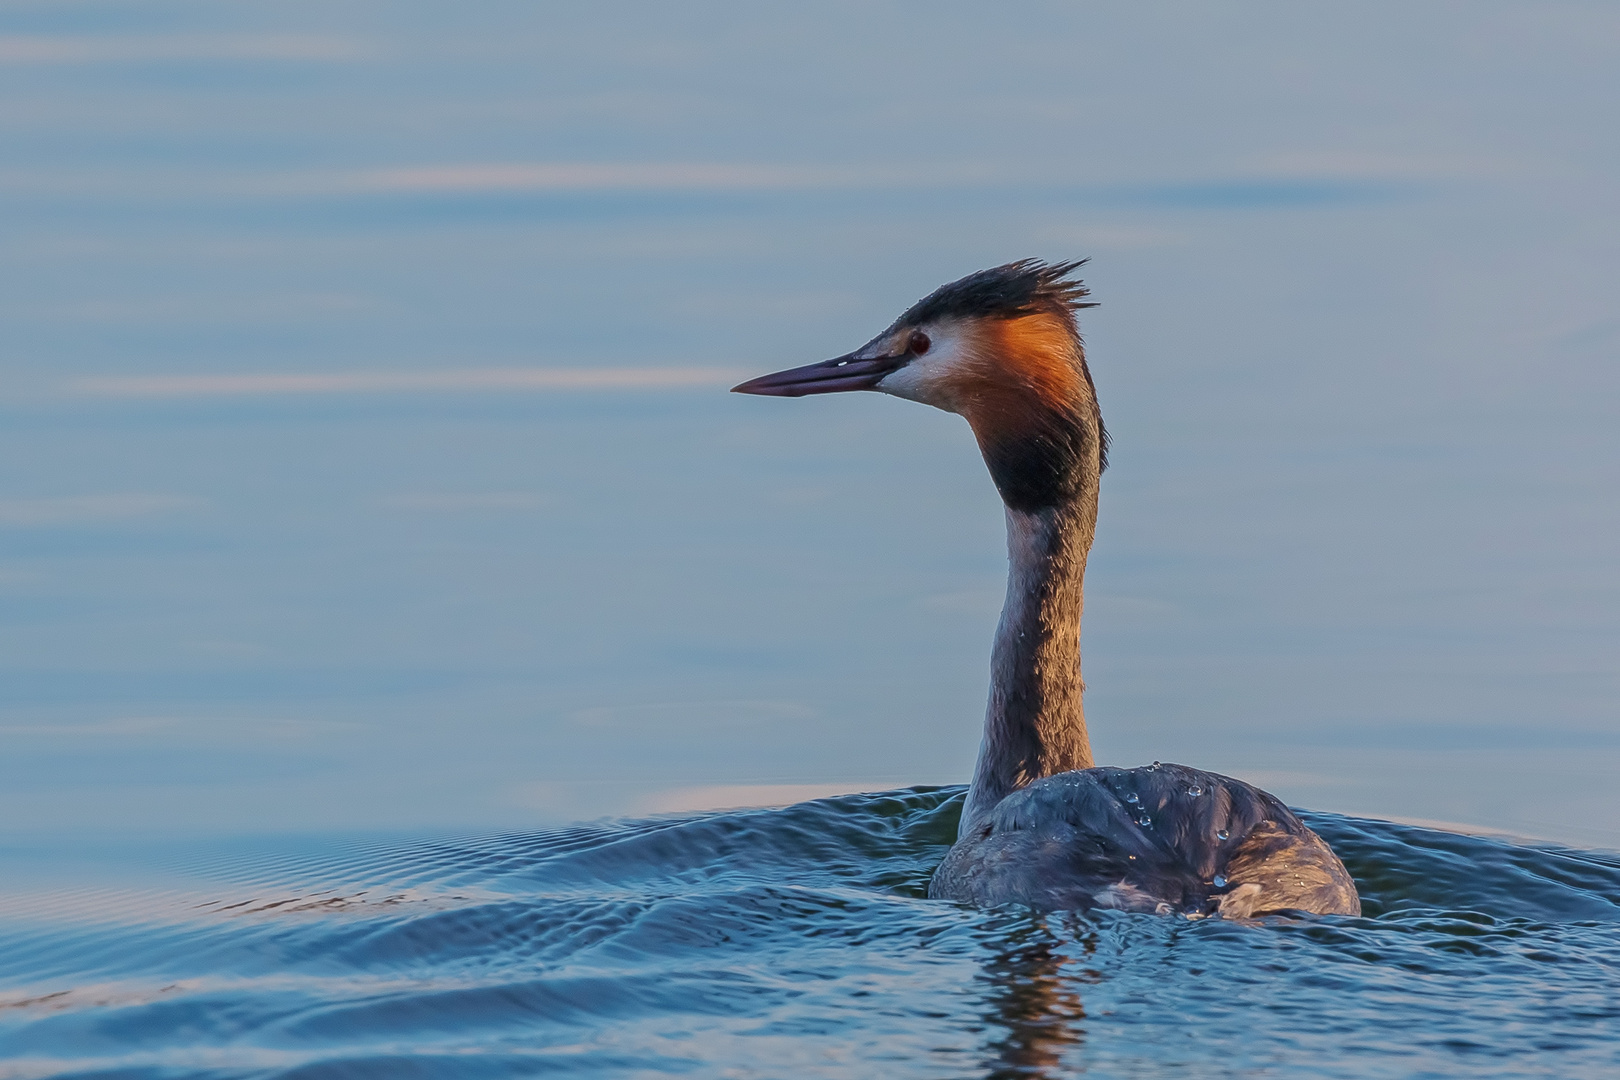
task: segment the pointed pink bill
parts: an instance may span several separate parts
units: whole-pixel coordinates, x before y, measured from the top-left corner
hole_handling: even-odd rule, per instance
[[[769,396],[793,397],[845,391],[872,389],[887,375],[902,366],[909,357],[905,355],[857,359],[854,353],[822,362],[760,376],[732,388],[732,392]]]

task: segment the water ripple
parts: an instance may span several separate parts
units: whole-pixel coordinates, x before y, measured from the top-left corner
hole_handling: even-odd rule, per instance
[[[977,911],[923,899],[927,878],[952,838],[962,790],[921,788],[761,810],[605,823],[537,834],[400,843],[313,844],[227,859],[188,859],[173,891],[11,895],[0,910],[0,1080],[63,1077],[245,1078],[728,1075],[834,1077],[1131,1075],[1393,1077],[1608,1076],[1620,1063],[1620,858],[1322,814],[1308,818],[1342,855],[1364,894],[1365,916],[1192,921],[1108,912],[1042,916],[1019,909]]]

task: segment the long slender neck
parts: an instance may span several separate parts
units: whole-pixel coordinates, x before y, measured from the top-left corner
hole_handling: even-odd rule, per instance
[[[1010,569],[1007,596],[993,647],[990,697],[979,757],[962,818],[961,835],[966,835],[1003,797],[1041,777],[1092,766],[1093,762],[1083,709],[1080,644],[1084,572],[1096,525],[1096,476],[1072,498],[1057,505],[1025,511],[1006,509]]]

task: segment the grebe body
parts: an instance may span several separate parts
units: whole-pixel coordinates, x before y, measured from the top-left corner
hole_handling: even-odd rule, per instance
[[[1289,910],[1359,915],[1360,907],[1353,881],[1327,845],[1276,798],[1246,782],[1181,765],[1157,763],[1133,769],[1099,767],[1065,772],[1038,779],[1003,798],[954,844],[930,883],[929,896],[990,906],[1014,901],[1043,910],[1072,910],[1098,907],[1169,914],[1238,917]]]

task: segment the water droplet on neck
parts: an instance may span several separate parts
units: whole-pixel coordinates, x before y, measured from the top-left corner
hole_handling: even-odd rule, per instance
[[[1157,771],[1161,766],[1161,762],[1158,760],[1154,760],[1150,768]]]
[[[1136,805],[1140,803],[1140,798],[1137,793],[1133,792],[1126,794],[1125,799],[1126,802],[1132,805]]]
[[[1194,785],[1187,790],[1187,795],[1194,797],[1200,797],[1204,792],[1203,786]]]
[[[1223,841],[1227,840],[1229,837],[1229,832],[1226,830],[1219,830],[1216,834],[1218,840]]]
[[[1143,827],[1151,827],[1152,823],[1150,817],[1144,813],[1140,818],[1137,819],[1137,824]]]
[[[1218,874],[1213,877],[1212,883],[1216,889],[1224,888],[1227,883],[1227,878],[1223,875]]]

